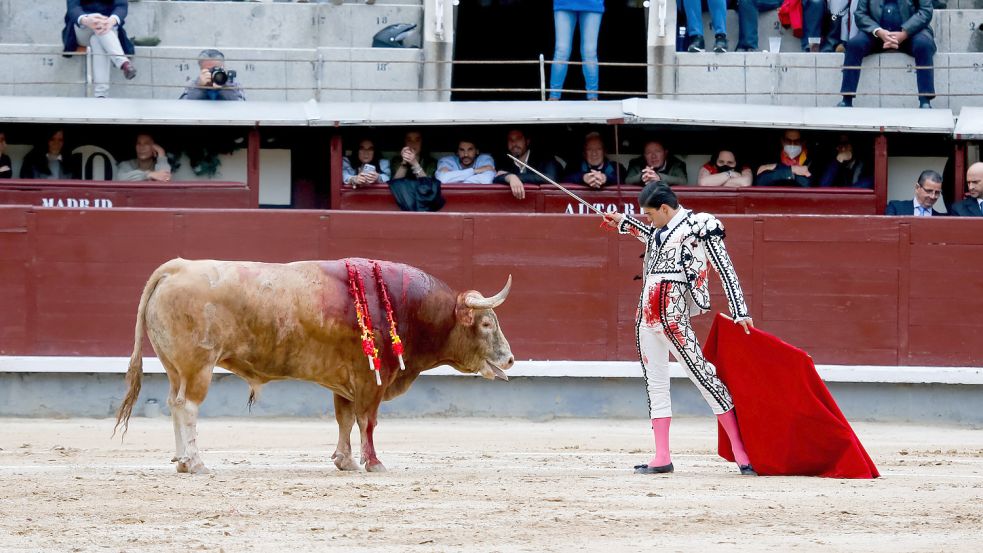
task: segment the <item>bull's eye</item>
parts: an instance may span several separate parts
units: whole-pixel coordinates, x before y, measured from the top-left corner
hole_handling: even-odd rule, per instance
[[[481,324],[482,328],[489,329],[493,328],[494,324],[489,321],[485,321]]]

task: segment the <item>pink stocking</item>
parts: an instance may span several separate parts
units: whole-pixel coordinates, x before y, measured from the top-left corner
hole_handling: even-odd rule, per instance
[[[656,454],[648,464],[651,467],[664,466],[671,463],[671,459],[669,443],[669,434],[671,417],[665,417],[663,418],[655,418],[651,420],[656,446]]]
[[[734,409],[731,410],[716,417],[724,429],[730,441],[735,460],[737,464],[742,466],[751,464],[749,458],[745,450],[743,442]]]

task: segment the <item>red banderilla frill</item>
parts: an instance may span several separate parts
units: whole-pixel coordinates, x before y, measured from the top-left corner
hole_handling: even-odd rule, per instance
[[[346,266],[348,273],[349,287],[355,307],[357,320],[361,331],[361,339],[363,352],[367,355],[370,370],[374,371],[377,385],[381,386],[381,361],[379,357],[378,350],[375,346],[371,319],[364,293],[364,282],[357,268],[346,260]]]
[[[397,323],[390,299],[387,287],[383,279],[381,269],[378,263],[373,263],[373,272],[382,301],[386,311],[387,320],[389,324],[389,331],[392,343],[392,349],[398,360],[400,370],[405,370],[405,366],[403,358],[403,345],[397,331]]]

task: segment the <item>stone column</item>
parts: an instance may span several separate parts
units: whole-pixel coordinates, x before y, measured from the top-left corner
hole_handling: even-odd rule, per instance
[[[453,60],[453,45],[455,24],[453,4],[453,0],[425,0],[424,7],[423,59],[424,65],[422,72],[422,91],[420,99],[424,101],[449,101],[451,95],[449,91],[437,92],[426,89],[449,89],[452,81],[452,66],[449,62]]]
[[[677,27],[676,22],[676,2],[668,0],[650,0],[648,12],[647,59],[650,65],[647,70],[647,89],[649,98],[659,98],[672,99],[675,88],[676,73],[674,65]]]

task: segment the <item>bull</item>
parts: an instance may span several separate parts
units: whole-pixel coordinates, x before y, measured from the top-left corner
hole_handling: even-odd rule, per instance
[[[421,372],[443,365],[490,379],[507,380],[506,372],[515,362],[494,310],[508,297],[512,276],[500,292],[487,298],[474,290],[456,293],[442,281],[412,266],[359,259],[296,262],[287,264],[206,260],[175,259],[165,263],[153,272],[145,286],[138,306],[134,347],[126,376],[127,392],[117,412],[116,429],[126,429],[141,387],[143,335],[145,331],[169,379],[168,401],[174,425],[176,450],[173,460],[178,472],[207,473],[197,445],[197,419],[200,406],[206,397],[215,365],[242,377],[250,387],[250,405],[263,383],[291,379],[314,382],[332,391],[339,436],[332,459],[339,470],[358,470],[349,441],[355,422],[361,435],[361,462],[369,472],[386,471],[377,456],[373,440],[380,403],[405,393]],[[346,260],[365,277],[365,298],[374,327],[375,340],[382,363],[380,386],[367,362],[350,290]],[[404,349],[405,370],[401,370],[389,344],[385,312],[373,279],[372,263],[378,263],[388,292]]]

